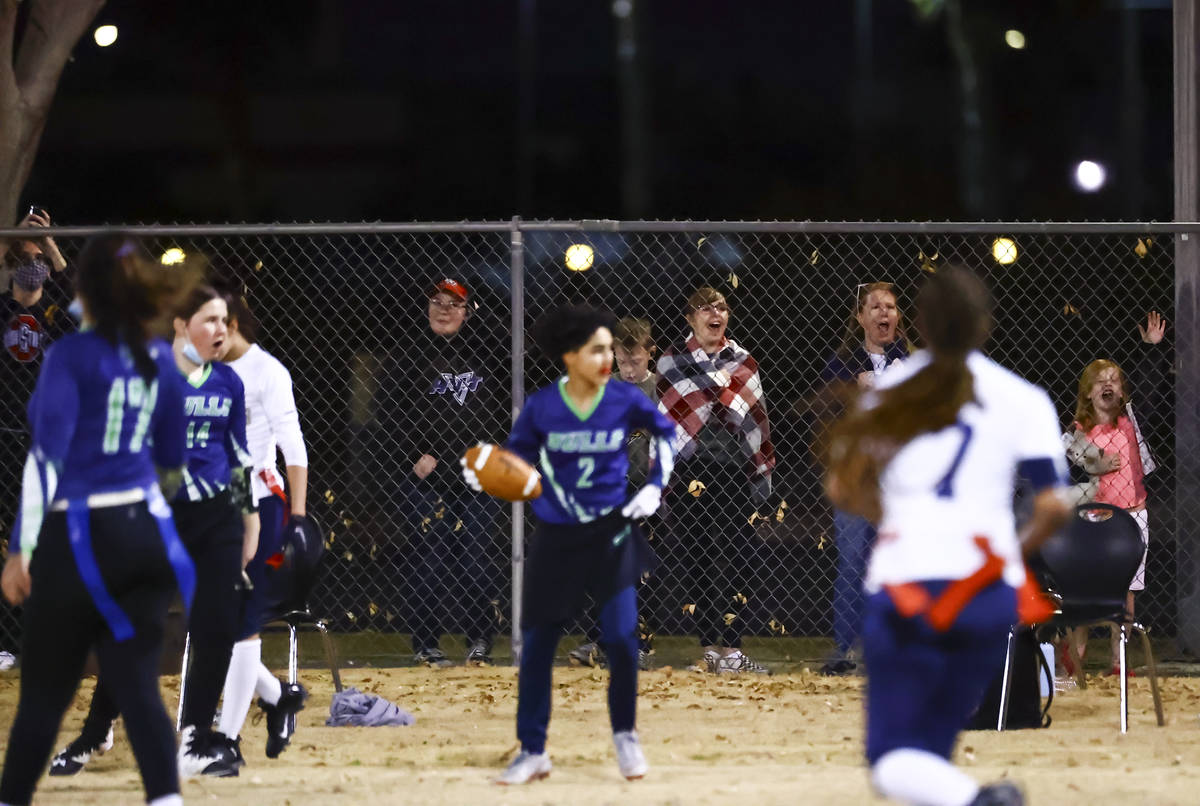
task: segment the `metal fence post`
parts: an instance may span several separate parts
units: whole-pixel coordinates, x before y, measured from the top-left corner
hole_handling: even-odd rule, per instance
[[[524,321],[524,245],[520,217],[514,217],[512,221],[511,240],[511,310],[512,376],[511,386],[512,400],[511,421],[515,421],[524,403],[524,362],[525,344]],[[524,530],[524,504],[519,502],[512,504],[512,542],[511,557],[512,567],[511,640],[513,664],[519,665],[522,648],[522,640],[520,627],[522,611]]]
[[[1177,611],[1177,641],[1180,649],[1193,655],[1200,654],[1200,580],[1197,576],[1197,522],[1200,512],[1197,496],[1200,492],[1200,424],[1196,421],[1200,388],[1200,360],[1195,339],[1200,329],[1198,302],[1200,295],[1200,233],[1182,232],[1175,235],[1175,325],[1176,363],[1174,445],[1177,467],[1176,499]],[[1175,180],[1174,197],[1176,222],[1196,221],[1200,214],[1200,167],[1197,162],[1198,96],[1196,43],[1200,38],[1200,22],[1194,2],[1174,5],[1175,51],[1174,55],[1175,89]]]

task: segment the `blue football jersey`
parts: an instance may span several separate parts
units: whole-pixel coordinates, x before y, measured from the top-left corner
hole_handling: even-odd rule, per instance
[[[47,350],[36,386],[27,407],[31,433],[31,461],[26,465],[21,512],[13,543],[36,539],[48,497],[71,500],[85,498],[90,494],[149,487],[157,483],[155,467],[178,468],[184,464],[183,384],[168,344],[157,339],[147,347],[158,368],[157,376],[147,383],[138,372],[127,346],[116,347],[95,332],[80,332],[62,338]]]
[[[252,467],[253,461],[247,449],[245,393],[243,384],[235,370],[223,363],[213,362],[206,365],[200,378],[196,382],[185,378],[183,409],[186,421],[186,449],[187,465],[184,471],[183,483],[174,500],[197,501],[213,497],[229,487],[233,467]]]
[[[542,475],[544,493],[530,504],[538,518],[549,523],[587,523],[607,514],[626,501],[628,461],[626,445],[628,435],[639,429],[647,431],[652,438],[651,467],[646,483],[666,486],[673,464],[672,441],[676,427],[638,387],[618,380],[607,381],[590,411],[580,411],[565,397],[565,378],[530,395],[513,428],[506,446],[538,468]]]

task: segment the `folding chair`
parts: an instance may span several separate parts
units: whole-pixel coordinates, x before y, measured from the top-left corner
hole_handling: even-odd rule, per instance
[[[1068,525],[1045,543],[1032,563],[1043,571],[1050,591],[1059,601],[1059,609],[1051,619],[1037,628],[1040,633],[1051,629],[1110,625],[1120,632],[1119,651],[1120,731],[1123,735],[1128,729],[1127,645],[1131,631],[1139,633],[1145,654],[1158,726],[1165,725],[1157,677],[1156,664],[1146,630],[1141,624],[1131,620],[1125,609],[1126,594],[1146,549],[1136,519],[1122,508],[1107,504],[1089,503],[1077,506]],[[1011,660],[1015,637],[1015,630],[1010,630],[997,730],[1005,730],[1011,681]],[[1076,664],[1076,680],[1081,689],[1087,687],[1081,664]]]

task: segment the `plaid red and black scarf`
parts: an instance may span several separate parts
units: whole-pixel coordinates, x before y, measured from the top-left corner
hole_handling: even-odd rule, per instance
[[[686,460],[696,452],[696,437],[714,416],[728,431],[737,436],[747,460],[750,479],[759,500],[765,500],[771,491],[771,478],[775,460],[764,396],[757,363],[747,351],[728,338],[715,356],[708,356],[692,333],[684,344],[672,346],[658,361],[659,408],[677,424],[676,449],[679,460]]]

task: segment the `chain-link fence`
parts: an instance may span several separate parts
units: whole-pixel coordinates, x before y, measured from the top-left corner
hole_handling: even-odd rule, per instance
[[[1073,421],[1081,372],[1094,358],[1113,358],[1128,374],[1140,429],[1158,467],[1144,478],[1151,533],[1144,591],[1137,596],[1138,619],[1171,636],[1183,618],[1176,602],[1190,589],[1196,524],[1177,520],[1174,371],[1175,228],[1144,225],[783,224],[660,222],[504,222],[481,224],[143,228],[145,244],[156,256],[174,249],[207,257],[215,277],[244,294],[261,323],[260,343],[290,368],[309,452],[309,509],[328,532],[329,557],[311,605],[340,633],[342,655],[367,662],[406,662],[415,650],[433,648],[443,632],[483,643],[509,634],[513,575],[525,526],[509,508],[470,495],[457,477],[457,456],[475,440],[502,440],[525,395],[556,377],[554,363],[534,351],[525,333],[542,312],[564,302],[589,302],[649,323],[656,358],[688,337],[685,302],[700,285],[718,289],[731,309],[727,335],[749,351],[759,365],[775,458],[771,499],[754,498],[743,446],[710,433],[703,460],[681,463],[660,515],[649,526],[663,566],[642,592],[645,636],[685,636],[699,656],[699,640],[724,645],[750,635],[766,659],[822,656],[847,635],[854,557],[868,545],[822,496],[812,440],[831,414],[826,382],[874,370],[863,339],[899,345],[917,341],[909,309],[923,275],[951,262],[981,270],[995,296],[995,330],[986,350],[996,360],[1049,390],[1067,431]],[[860,288],[887,281],[901,318],[895,334],[863,312],[869,333],[854,321]],[[1150,311],[1160,311],[1170,324],[1161,343],[1141,335]],[[87,231],[66,229],[57,241],[70,259]],[[429,296],[445,277],[469,289],[466,307],[454,288]],[[3,463],[20,468],[19,439],[13,438]],[[22,325],[14,319],[5,330],[9,358],[19,358],[11,337]],[[458,640],[441,642],[452,659],[466,651]],[[592,615],[583,614],[578,629],[586,634]]]

